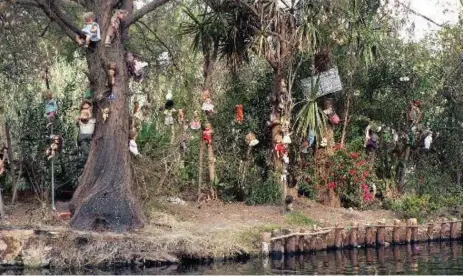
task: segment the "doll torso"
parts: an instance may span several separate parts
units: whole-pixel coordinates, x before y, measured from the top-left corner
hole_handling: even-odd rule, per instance
[[[86,24],[82,30],[84,33],[91,36],[91,41],[96,42],[100,40],[101,40],[101,34],[99,25],[95,22],[90,22]],[[96,30],[96,31],[94,30],[95,28]]]

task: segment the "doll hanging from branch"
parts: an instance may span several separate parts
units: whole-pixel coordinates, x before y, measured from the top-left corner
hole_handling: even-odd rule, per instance
[[[281,135],[276,135],[275,138],[275,150],[277,157],[277,158],[281,158],[284,162],[284,163],[289,164],[288,149],[288,144],[283,143],[283,139]]]
[[[212,143],[214,131],[212,128],[212,124],[210,123],[206,123],[205,128],[203,132],[203,141],[208,145],[212,145]]]
[[[110,62],[108,65],[108,85],[109,87],[113,87],[115,83],[115,78],[117,71],[117,66],[115,62]]]
[[[82,31],[85,35],[86,36],[82,37],[78,35],[76,36],[76,40],[79,45],[79,46],[83,46],[86,48],[88,48],[91,42],[95,43],[101,40],[100,28],[98,23],[95,22],[96,18],[93,12],[88,12],[86,13],[85,13],[83,17],[84,17],[85,25]]]
[[[48,160],[50,160],[54,158],[58,153],[61,153],[63,144],[63,138],[59,135],[54,135],[53,137],[52,135],[53,143],[47,148],[46,153]]]
[[[246,143],[249,147],[253,147],[257,145],[259,142],[259,140],[257,140],[256,136],[253,132],[249,132],[246,136],[245,139]]]
[[[244,106],[241,104],[235,106],[237,114],[236,112],[236,120],[240,125],[244,120]]]
[[[112,16],[110,25],[107,30],[105,42],[105,47],[111,47],[112,42],[115,37],[119,34],[119,29],[121,21],[125,19],[128,14],[129,13],[125,10],[120,9],[115,11],[114,15]]]
[[[48,120],[48,122],[47,127],[51,126],[53,123],[57,114],[58,108],[57,104],[55,100],[51,91],[47,90],[46,92],[45,90],[45,95],[46,99],[45,100],[45,116]]]
[[[129,151],[136,156],[140,156],[140,154],[138,150],[138,147],[136,141],[138,137],[138,133],[137,132],[132,130],[130,133],[129,140]]]
[[[200,119],[198,111],[194,111],[193,114],[193,119],[190,124],[190,128],[193,130],[197,130],[201,128],[201,119]]]

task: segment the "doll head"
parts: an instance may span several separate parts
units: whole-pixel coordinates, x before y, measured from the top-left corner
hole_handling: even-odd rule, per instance
[[[121,9],[116,11],[117,16],[120,20],[124,20],[128,14],[129,13],[125,10]]]
[[[83,14],[84,21],[88,24],[90,24],[94,22],[95,20],[95,16],[93,12],[87,12]]]
[[[86,100],[84,100],[81,105],[80,108],[81,112],[83,110],[89,110],[90,112],[92,105],[92,103],[90,101]]]
[[[102,110],[103,114],[109,114],[109,110],[110,112],[109,108],[105,107],[107,108],[105,108]]]
[[[211,123],[206,123],[205,126],[205,130],[211,130],[212,128],[212,127]]]
[[[109,69],[112,70],[116,70],[116,63],[114,62],[110,62],[109,65]]]
[[[81,122],[86,123],[91,119],[92,115],[93,114],[89,111],[91,110],[86,109],[82,109],[81,111],[80,118]]]
[[[208,88],[205,88],[203,91],[203,98],[205,99],[210,98],[210,92]]]
[[[413,102],[413,106],[416,107],[420,108],[421,107],[421,103],[420,100],[414,100]]]
[[[194,118],[197,119],[198,119],[199,115],[198,111],[194,111],[193,114]]]
[[[138,136],[138,132],[135,130],[131,130],[129,134],[129,140],[136,140]]]
[[[46,99],[51,100],[53,99],[53,95],[50,90],[46,90],[45,93],[45,95]]]
[[[275,141],[277,144],[282,143],[282,136],[280,135],[276,135],[274,141],[275,139]]]

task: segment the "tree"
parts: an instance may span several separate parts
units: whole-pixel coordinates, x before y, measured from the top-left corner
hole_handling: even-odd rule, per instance
[[[141,9],[134,11],[133,6],[133,0],[108,1],[104,0],[80,0],[75,2],[63,0],[18,0],[15,5],[39,8],[53,22],[57,24],[70,39],[75,40],[76,34],[83,35],[69,10],[76,7],[82,8],[95,14],[102,32],[102,40],[94,47],[90,47],[85,53],[88,66],[88,76],[91,88],[96,95],[107,95],[108,89],[108,68],[111,61],[116,64],[116,72],[115,82],[112,88],[116,96],[114,102],[108,102],[105,97],[97,102],[97,107],[110,106],[111,115],[104,125],[101,116],[101,108],[97,108],[96,116],[97,120],[96,128],[92,141],[91,150],[78,186],[70,205],[73,215],[71,226],[76,229],[88,230],[101,229],[115,231],[126,231],[144,226],[144,217],[141,208],[131,189],[132,177],[128,147],[129,127],[129,117],[128,98],[130,94],[129,85],[129,77],[124,57],[126,52],[124,42],[128,37],[128,31],[131,25],[160,6],[166,4],[170,0],[154,0],[144,5]],[[120,35],[116,36],[109,48],[105,47],[104,42],[114,9],[127,9],[129,16],[121,23]]]

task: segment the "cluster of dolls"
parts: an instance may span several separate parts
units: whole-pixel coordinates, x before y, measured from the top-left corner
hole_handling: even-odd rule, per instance
[[[47,128],[53,125],[58,112],[58,106],[51,91],[45,90],[42,95],[46,99],[44,100],[45,110],[45,116],[47,120],[48,124],[47,123]],[[56,155],[62,151],[63,140],[62,136],[58,135],[52,135],[50,136],[52,143],[47,147],[45,152],[48,160],[50,160],[56,156]]]

